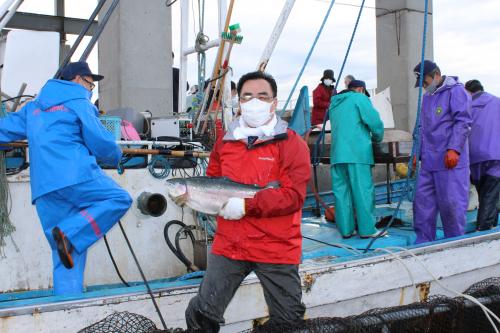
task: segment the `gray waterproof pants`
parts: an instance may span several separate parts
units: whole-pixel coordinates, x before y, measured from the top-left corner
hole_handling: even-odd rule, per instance
[[[239,286],[247,275],[254,271],[260,281],[264,291],[264,296],[269,309],[270,323],[275,324],[293,323],[304,318],[305,307],[301,301],[302,294],[300,278],[298,274],[298,265],[259,263],[233,260],[222,256],[210,254],[208,260],[208,268],[199,289],[198,295],[191,300],[186,311],[186,321],[189,332],[219,332],[219,323],[224,323],[223,314]],[[240,304],[244,308],[246,304]]]
[[[497,226],[499,211],[497,205],[499,201],[500,191],[500,178],[489,175],[483,175],[479,181],[473,182],[477,190],[479,197],[479,207],[477,219],[477,230],[481,231],[490,229]]]

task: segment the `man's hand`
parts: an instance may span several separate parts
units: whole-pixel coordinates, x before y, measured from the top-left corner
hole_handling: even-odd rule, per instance
[[[242,218],[245,214],[245,203],[244,199],[240,198],[232,197],[233,198],[229,198],[227,202],[223,205],[219,213],[220,216],[227,220],[238,220]]]
[[[450,149],[451,150],[447,150],[447,152],[445,156],[445,165],[447,169],[452,169],[456,167],[459,161],[460,154],[454,150]]]

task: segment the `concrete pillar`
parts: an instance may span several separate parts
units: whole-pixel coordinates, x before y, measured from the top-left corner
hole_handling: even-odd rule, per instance
[[[100,109],[107,110],[122,107],[131,107],[138,112],[148,110],[156,117],[172,116],[172,45],[171,36],[172,32],[171,9],[165,5],[165,0],[150,0],[146,1],[128,0],[121,0],[119,4],[109,21],[99,41],[98,55],[99,59],[99,73],[106,77],[99,86],[99,101]],[[102,17],[107,9],[107,4],[100,15]]]
[[[414,88],[415,78],[413,71],[414,66],[421,61],[422,37],[424,18],[424,0],[376,0],[377,74],[378,86],[377,90],[380,91],[390,86],[394,118],[396,128],[412,132],[415,122],[418,99],[418,89]],[[429,0],[429,12],[427,30],[426,50],[425,55],[426,59],[433,59],[432,1]]]

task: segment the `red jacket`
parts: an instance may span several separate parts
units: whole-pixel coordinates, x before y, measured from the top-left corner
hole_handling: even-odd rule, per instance
[[[313,104],[311,121],[311,125],[323,124],[324,117],[328,109],[330,104],[330,100],[333,95],[335,95],[333,88],[327,88],[324,84],[320,83],[313,92]]]
[[[280,187],[261,190],[251,199],[245,199],[245,215],[241,220],[232,221],[217,217],[217,230],[211,252],[231,259],[257,262],[283,264],[300,264],[302,239],[301,230],[301,211],[306,195],[306,187],[310,177],[310,161],[308,147],[304,140],[294,132],[286,129],[286,123],[280,119],[276,128],[285,124],[281,134],[250,144],[243,140],[230,139],[231,134],[218,141],[211,154],[207,172],[207,176],[226,177],[236,182],[265,186],[274,181],[279,181]]]

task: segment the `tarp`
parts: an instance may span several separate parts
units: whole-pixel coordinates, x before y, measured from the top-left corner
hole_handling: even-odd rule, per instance
[[[309,103],[308,86],[303,86],[300,91],[298,99],[289,123],[289,127],[293,130],[298,134],[302,136],[308,131],[311,126],[311,113]]]

